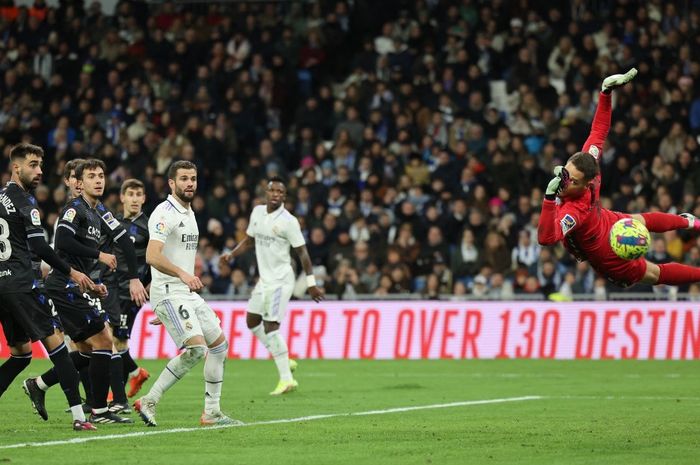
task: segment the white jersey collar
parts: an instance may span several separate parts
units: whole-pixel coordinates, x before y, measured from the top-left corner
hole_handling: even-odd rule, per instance
[[[264,206],[264,213],[266,216],[270,215],[281,214],[284,209],[284,204],[282,204],[277,208],[279,209],[273,210],[274,211],[268,213],[267,209],[267,205]]]
[[[180,213],[185,214],[187,214],[189,209],[185,209],[179,202],[172,194],[169,194],[166,200]]]

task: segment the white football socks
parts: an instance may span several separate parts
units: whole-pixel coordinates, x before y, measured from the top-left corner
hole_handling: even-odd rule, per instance
[[[229,345],[225,339],[222,343],[214,347],[210,347],[206,359],[204,367],[205,391],[205,413],[210,414],[220,412],[220,403],[221,393],[224,377],[224,365],[227,357]]]
[[[259,325],[253,328],[250,328],[251,332],[255,335],[258,340],[264,345],[266,349],[270,350],[269,345],[268,337],[264,330],[264,325],[265,324],[261,323]]]
[[[206,354],[207,347],[202,345],[188,346],[186,350],[176,357],[170,360],[146,396],[151,400],[157,403],[165,392],[170,388],[193,368]]]
[[[289,363],[288,350],[286,342],[278,330],[267,333],[270,352],[274,359],[280,376],[281,381],[289,382],[293,379],[292,376]]]

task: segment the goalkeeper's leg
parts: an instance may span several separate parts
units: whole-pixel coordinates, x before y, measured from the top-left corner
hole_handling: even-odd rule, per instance
[[[692,215],[685,213],[680,215],[658,212],[649,212],[651,213],[633,214],[631,217],[643,223],[650,232],[663,232],[684,229],[696,229],[700,230],[700,222]]]
[[[696,282],[700,282],[700,268],[678,263],[655,264],[646,260],[647,269],[641,282],[648,284],[654,284],[679,285],[688,284]]]

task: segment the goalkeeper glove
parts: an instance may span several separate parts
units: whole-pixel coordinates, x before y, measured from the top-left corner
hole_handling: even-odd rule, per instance
[[[625,84],[629,82],[636,76],[637,72],[637,68],[631,68],[627,73],[623,74],[617,74],[606,77],[603,81],[601,91],[606,94],[609,94],[612,90]]]
[[[554,200],[557,195],[564,189],[568,183],[568,171],[562,166],[556,166],[553,171],[555,176],[548,184],[545,193],[545,198],[549,200]]]

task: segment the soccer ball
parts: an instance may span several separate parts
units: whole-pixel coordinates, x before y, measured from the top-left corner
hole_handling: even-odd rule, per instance
[[[648,251],[651,240],[649,232],[643,223],[635,219],[630,218],[626,218],[617,221],[613,226],[610,232],[610,244],[612,249],[618,257],[627,260],[633,260],[644,256]]]

